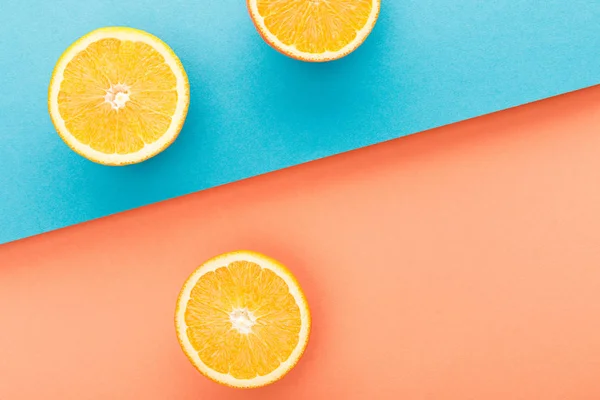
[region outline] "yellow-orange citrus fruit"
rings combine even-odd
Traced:
[[[61,137],[74,151],[91,160],[105,165],[124,165],[140,162],[157,154],[170,145],[177,137],[183,125],[189,105],[189,85],[186,73],[178,58],[168,46],[155,36],[137,29],[118,27],[109,27],[96,30],[80,38],[65,51],[57,63],[50,83],[48,104],[51,117],[56,129]]]
[[[239,251],[221,255],[208,261],[198,268],[185,282],[178,299],[175,318],[176,331],[181,347],[191,362],[202,374],[215,381],[232,387],[249,388],[263,386],[278,380],[294,367],[304,352],[308,341],[311,325],[310,312],[304,295],[298,283],[290,271],[277,261],[258,253],[247,251]]]
[[[247,5],[252,19],[258,31],[267,43],[279,51],[291,57],[305,61],[320,62],[338,59],[350,53],[360,46],[372,30],[378,18],[381,0],[247,0]]]

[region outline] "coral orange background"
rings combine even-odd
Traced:
[[[600,86],[214,189],[0,247],[0,400],[35,399],[429,399],[444,400],[567,399],[600,399]],[[241,248],[255,249],[282,260],[295,272],[306,292],[313,311],[314,329],[305,357],[285,379],[269,387],[252,391],[238,391],[212,384],[194,370],[178,347],[172,322],[176,296],[184,280],[198,264],[215,254]]]

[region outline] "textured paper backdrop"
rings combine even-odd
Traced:
[[[380,21],[362,48],[339,62],[315,65],[297,62],[278,54],[261,40],[249,19],[244,0],[104,1],[61,0],[55,1],[1,1],[4,15],[0,28],[0,243],[39,233],[307,161],[599,83],[600,79],[600,3],[596,0],[457,0],[383,0]],[[191,102],[188,119],[179,140],[161,156],[137,166],[118,169],[95,165],[71,152],[56,135],[47,113],[47,87],[55,61],[74,40],[91,30],[108,25],[126,25],[146,30],[166,40],[180,57],[191,79]]]

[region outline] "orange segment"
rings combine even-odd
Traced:
[[[380,9],[380,0],[291,0],[287,1],[273,0],[247,0],[249,10],[256,27],[268,43],[283,53],[292,57],[308,61],[327,61],[343,57],[357,48],[366,38],[375,24]]]
[[[270,383],[282,377],[298,360],[307,343],[310,325],[310,318],[305,299],[296,281],[287,269],[268,257],[252,252],[229,253],[211,260],[204,264],[188,279],[179,297],[176,315],[177,332],[182,347],[196,368],[215,381],[237,387],[255,387]]]
[[[167,45],[146,32],[127,28],[103,28],[88,34],[72,45],[63,55],[56,66],[50,88],[49,101],[50,113],[60,135],[75,151],[94,161],[111,165],[120,165],[139,162],[156,154],[168,146],[178,135],[186,115],[189,102],[189,87],[186,75],[180,62]]]

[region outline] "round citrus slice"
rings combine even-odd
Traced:
[[[71,45],[59,59],[53,73],[49,89],[49,112],[56,129],[61,137],[74,151],[91,160],[105,165],[123,165],[137,163],[156,155],[170,145],[180,132],[186,116],[189,103],[189,83],[182,64],[172,50],[158,38],[144,31],[120,27],[109,27],[96,30],[84,36]]]
[[[266,42],[279,51],[293,58],[314,62],[320,62],[338,59],[350,53],[360,46],[372,30],[377,20],[380,8],[380,0],[291,0],[287,1],[275,0],[247,0],[247,5],[252,19],[257,29]]]
[[[175,319],[176,329],[180,345],[191,362],[202,374],[217,382],[231,387],[246,388],[260,387],[278,380],[294,367],[302,355],[308,342],[311,322],[309,309],[306,300],[296,279],[282,264],[264,255],[247,251],[240,251],[225,254],[212,259],[203,264],[188,278],[178,298]]]

